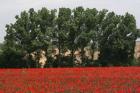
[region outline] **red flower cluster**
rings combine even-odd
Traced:
[[[107,67],[105,68],[59,68],[39,69],[1,69],[0,72],[0,93],[140,93],[140,68],[136,67]]]

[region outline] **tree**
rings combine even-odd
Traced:
[[[2,59],[5,63],[7,67],[26,67],[25,63],[21,66],[19,66],[20,62],[21,62],[24,55],[34,52],[38,53],[43,50],[48,58],[46,59],[51,59],[51,51],[48,50],[56,46],[59,50],[59,54],[56,60],[59,66],[66,64],[62,61],[68,58],[63,57],[62,55],[66,49],[71,51],[70,63],[69,66],[74,66],[74,53],[76,49],[81,49],[81,57],[83,65],[85,66],[87,59],[85,61],[84,48],[90,46],[92,53],[92,60],[96,50],[100,52],[99,59],[101,66],[116,65],[132,65],[133,56],[134,52],[135,41],[138,36],[138,29],[136,29],[136,21],[134,16],[128,13],[124,15],[117,15],[113,12],[109,12],[105,9],[99,11],[94,8],[89,10],[89,8],[85,9],[82,7],[78,7],[72,10],[68,8],[60,8],[58,13],[55,8],[54,10],[48,10],[47,8],[43,8],[40,10],[36,11],[32,8],[28,11],[24,11],[19,15],[15,16],[15,23],[13,23],[6,25],[6,34],[4,43],[1,54],[4,59]],[[36,66],[37,68],[38,62],[36,59]],[[29,58],[28,62],[32,62]]]
[[[68,24],[71,18],[71,9],[67,8],[60,8],[59,10],[57,22],[57,26],[58,28],[56,33],[58,34],[58,38],[57,36],[58,40],[58,44],[59,52],[59,58],[58,56],[59,60],[59,63],[63,63],[61,61],[61,54],[60,53],[64,51],[65,44],[66,42],[68,32],[69,33],[67,28],[68,26]]]
[[[85,23],[87,30],[86,31],[88,35],[87,36],[89,39],[88,43],[90,43],[90,46],[92,51],[91,52],[92,56],[92,60],[94,56],[94,51],[97,50],[97,45],[98,39],[97,41],[98,35],[97,31],[98,33],[98,27],[99,23],[96,22],[100,19],[96,19],[98,18],[98,12],[95,8],[91,9],[87,8],[85,12],[85,16],[86,18]]]
[[[51,44],[51,41],[53,37],[53,33],[55,32],[56,28],[55,29],[56,25],[56,11],[55,9],[50,11],[48,9],[44,8],[42,8],[42,9],[38,11],[38,17],[39,15],[38,19],[39,18],[38,24],[39,28],[37,28],[41,31],[38,31],[37,36],[38,36],[37,40],[34,41],[38,43],[35,44],[39,45],[38,49],[44,49],[42,50],[46,51],[46,55],[48,60],[48,54],[49,56],[48,50]]]
[[[50,42],[49,33],[50,28],[55,16],[52,11],[50,14],[50,11],[45,8],[42,8],[38,13],[33,10],[35,9],[30,9],[27,13],[26,11],[22,12],[20,16],[16,16],[16,22],[13,24],[7,25],[7,31],[6,29],[7,35],[5,37],[5,43],[7,47],[11,48],[15,48],[17,50],[21,50],[21,52],[27,51],[27,53],[32,53],[30,52],[37,51],[43,49],[43,50],[48,48],[48,43]],[[36,65],[38,64],[36,61]]]
[[[136,38],[136,25],[135,20],[133,16],[127,13],[125,16],[119,16],[114,14],[116,13],[111,12],[107,14],[106,18],[103,23],[102,25],[103,29],[103,33],[102,37],[100,41],[100,60],[102,60],[102,65],[106,66],[106,65],[110,64],[115,65],[121,65],[125,64],[131,65],[130,62],[133,58],[135,42]]]
[[[139,39],[140,35],[140,29],[137,29],[137,34],[138,34],[137,36]]]
[[[75,24],[73,17],[74,18],[72,15],[70,23],[67,25],[69,25],[68,29],[69,27],[68,33],[69,31],[68,35],[67,44],[68,49],[72,50],[71,51],[71,65],[74,66],[74,52],[77,48],[75,40],[76,40],[77,34],[76,30],[77,28]]]
[[[85,12],[84,14],[85,11],[83,7],[78,7],[72,11],[74,11],[74,20],[76,27],[76,36],[78,37],[75,37],[75,44],[77,47],[78,48],[82,49],[81,50],[82,63],[83,61],[84,63],[84,48],[87,44],[86,40],[87,42],[86,38],[87,40],[86,36],[86,32],[85,34],[86,30],[85,21],[86,17],[85,19]]]

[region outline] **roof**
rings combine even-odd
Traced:
[[[137,37],[136,42],[140,42],[140,38],[138,38]]]

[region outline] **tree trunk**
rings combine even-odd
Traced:
[[[74,49],[72,47],[72,51],[71,53],[72,55],[71,54],[72,58],[72,66],[74,66]]]
[[[58,50],[59,50],[58,60],[58,64],[60,67],[61,59],[61,47],[60,42],[59,40]]]
[[[26,64],[27,68],[30,68],[30,66],[28,62],[30,61],[26,60]]]
[[[92,60],[94,60],[94,49],[92,49],[91,54]]]
[[[46,51],[45,56],[47,60],[44,67],[47,65],[48,59],[48,49],[49,48],[45,49],[45,53]]]
[[[84,47],[82,47],[81,49],[81,53],[82,65],[84,61]]]

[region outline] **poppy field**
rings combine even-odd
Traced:
[[[140,93],[140,68],[138,67],[107,67],[103,68],[56,68],[36,69],[0,69],[0,93]]]

